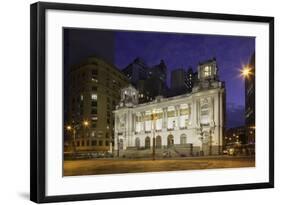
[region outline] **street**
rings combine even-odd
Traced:
[[[64,176],[90,175],[103,174],[131,173],[144,172],[174,171],[185,170],[205,169],[224,168],[255,167],[255,157],[244,157],[222,156],[218,157],[201,157],[170,159],[159,159],[155,160],[149,159],[140,159],[136,160],[126,159],[96,159],[74,160],[64,161]]]

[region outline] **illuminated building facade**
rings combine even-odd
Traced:
[[[158,155],[167,151],[181,155],[191,156],[202,155],[214,155],[221,154],[222,149],[225,124],[225,92],[224,83],[220,81],[218,77],[216,59],[210,60],[198,65],[198,80],[191,93],[165,98],[159,96],[153,101],[147,103],[139,104],[138,98],[139,94],[137,90],[132,86],[130,86],[121,90],[121,101],[114,112],[115,116],[115,131],[114,135],[115,143],[114,150],[117,156],[127,156],[143,152],[153,149]]]

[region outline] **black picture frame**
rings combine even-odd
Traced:
[[[107,199],[114,198],[135,197],[161,195],[180,194],[221,191],[242,190],[249,189],[274,188],[274,17],[239,15],[234,15],[213,13],[191,12],[184,11],[162,10],[149,9],[102,6],[75,4],[55,3],[39,2],[31,5],[30,10],[30,60],[31,64],[30,77],[30,111],[30,181],[30,199],[35,202],[39,203],[69,201]],[[45,75],[46,71],[45,47],[46,29],[46,13],[47,9],[75,11],[132,14],[141,15],[179,17],[183,18],[206,19],[254,22],[260,22],[269,24],[269,108],[269,181],[261,183],[237,184],[214,186],[209,186],[186,188],[177,188],[150,190],[115,192],[81,194],[52,196],[46,196],[46,180],[45,164],[46,138],[45,134],[46,132],[45,122],[46,110],[46,95],[45,91],[46,87]]]

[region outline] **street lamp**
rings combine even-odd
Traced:
[[[86,128],[87,126],[88,128],[89,122],[85,120],[84,122],[83,120],[83,124]]]
[[[204,155],[203,152],[204,154],[203,148],[203,144],[205,139],[204,135],[203,128],[202,124],[200,122],[200,129],[199,127],[200,134],[199,132],[200,136],[199,139],[201,142],[201,146],[200,155]]]
[[[73,124],[73,126],[69,125],[66,126],[67,131],[71,132],[72,130],[72,138],[73,152],[76,153],[76,135],[77,129],[81,128],[80,127],[80,124]],[[87,120],[84,120],[82,123],[84,127],[88,127],[89,123]]]
[[[70,125],[69,125],[65,128],[69,131],[72,129]]]
[[[155,140],[155,135],[156,125],[157,115],[154,109],[153,109],[152,113],[151,117],[152,115],[153,125],[153,146],[152,149],[153,147],[152,155],[154,161],[155,159],[155,143],[156,145]]]
[[[72,138],[71,136],[72,141],[73,153],[76,153],[76,142],[75,144],[76,136],[76,127],[74,126],[72,127],[71,125],[67,125],[66,130],[67,128],[67,131],[71,132],[72,130]]]
[[[253,75],[252,70],[249,66],[245,66],[240,70],[240,74],[243,78],[247,78],[251,75]]]
[[[209,155],[212,155],[212,142],[213,144],[212,134],[214,134],[216,125],[215,124],[210,128],[209,133]],[[219,149],[219,155],[220,153],[220,147]]]

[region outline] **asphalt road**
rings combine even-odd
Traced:
[[[142,172],[149,172],[170,171],[189,170],[204,169],[227,168],[250,167],[255,167],[255,157],[235,157],[221,156],[219,157],[206,157],[196,158],[162,159],[155,160],[147,159],[130,160],[126,159],[99,159],[77,160],[70,160],[64,162],[64,176],[90,175],[103,174],[131,173]]]

